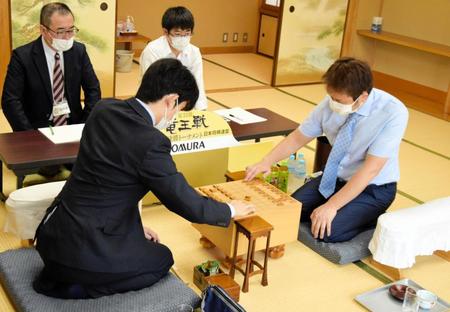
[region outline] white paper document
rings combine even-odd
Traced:
[[[39,128],[39,131],[43,134],[55,144],[59,144],[66,143],[76,142],[80,141],[84,125],[85,124],[75,124],[73,125],[67,125],[55,127],[51,127]]]
[[[235,107],[237,108],[226,109],[222,109],[214,111],[214,112],[223,117],[239,124],[248,124],[266,121],[267,119],[254,114],[243,109],[239,107]]]

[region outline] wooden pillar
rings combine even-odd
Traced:
[[[444,116],[446,120],[450,120],[450,84],[449,82],[447,93],[446,100],[444,106]]]
[[[0,56],[0,95],[2,94],[4,81],[5,79],[7,67],[10,61],[11,49],[10,14],[10,5],[9,0],[0,0],[0,47],[1,51]]]
[[[352,44],[354,36],[356,36],[357,13],[358,11],[359,0],[349,0],[348,3],[346,18],[341,51],[341,57],[346,56],[352,56]]]

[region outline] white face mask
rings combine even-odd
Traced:
[[[64,52],[72,48],[74,40],[73,36],[72,38],[68,39],[61,39],[53,38],[52,43],[52,47],[56,50],[62,52]]]
[[[179,36],[173,37],[175,36],[170,36],[171,40],[171,46],[177,50],[180,51],[184,50],[184,49],[189,45],[191,36]]]
[[[166,129],[168,127],[173,123],[179,111],[178,110],[178,97],[176,100],[175,106],[176,104],[176,112],[171,119],[172,120],[167,120],[167,112],[168,110],[166,105],[164,116],[154,127],[160,130]]]
[[[328,95],[329,99],[329,105],[331,110],[341,115],[347,115],[356,111],[358,109],[357,107],[354,111],[353,109],[353,106],[358,100],[360,96],[351,104],[343,104],[339,102],[332,99],[331,96]]]

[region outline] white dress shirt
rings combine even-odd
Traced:
[[[389,159],[377,176],[371,180],[370,184],[380,185],[398,181],[400,176],[399,161],[399,149],[403,135],[407,126],[408,116],[408,111],[402,102],[393,96],[381,90],[373,88],[366,101],[356,112],[360,117],[355,125],[351,144],[338,169],[338,177],[347,181],[359,170],[368,155]],[[333,146],[340,128],[348,117],[337,114],[330,109],[328,96],[312,111],[308,118],[298,127],[305,136],[314,137],[325,134],[329,141]]]
[[[202,57],[199,48],[191,44],[190,44],[177,56],[172,52],[166,36],[161,36],[161,37],[149,43],[145,48],[140,57],[141,76],[143,76],[145,72],[152,63],[162,58],[176,58],[181,61],[181,63],[189,69],[195,78],[199,89],[199,97],[195,105],[195,109],[200,110],[205,110],[207,107],[207,101],[204,88]]]

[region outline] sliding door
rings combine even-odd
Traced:
[[[324,72],[340,55],[348,0],[284,0],[282,6],[282,14],[279,32],[279,41],[272,80],[273,85],[284,85],[319,82]]]

